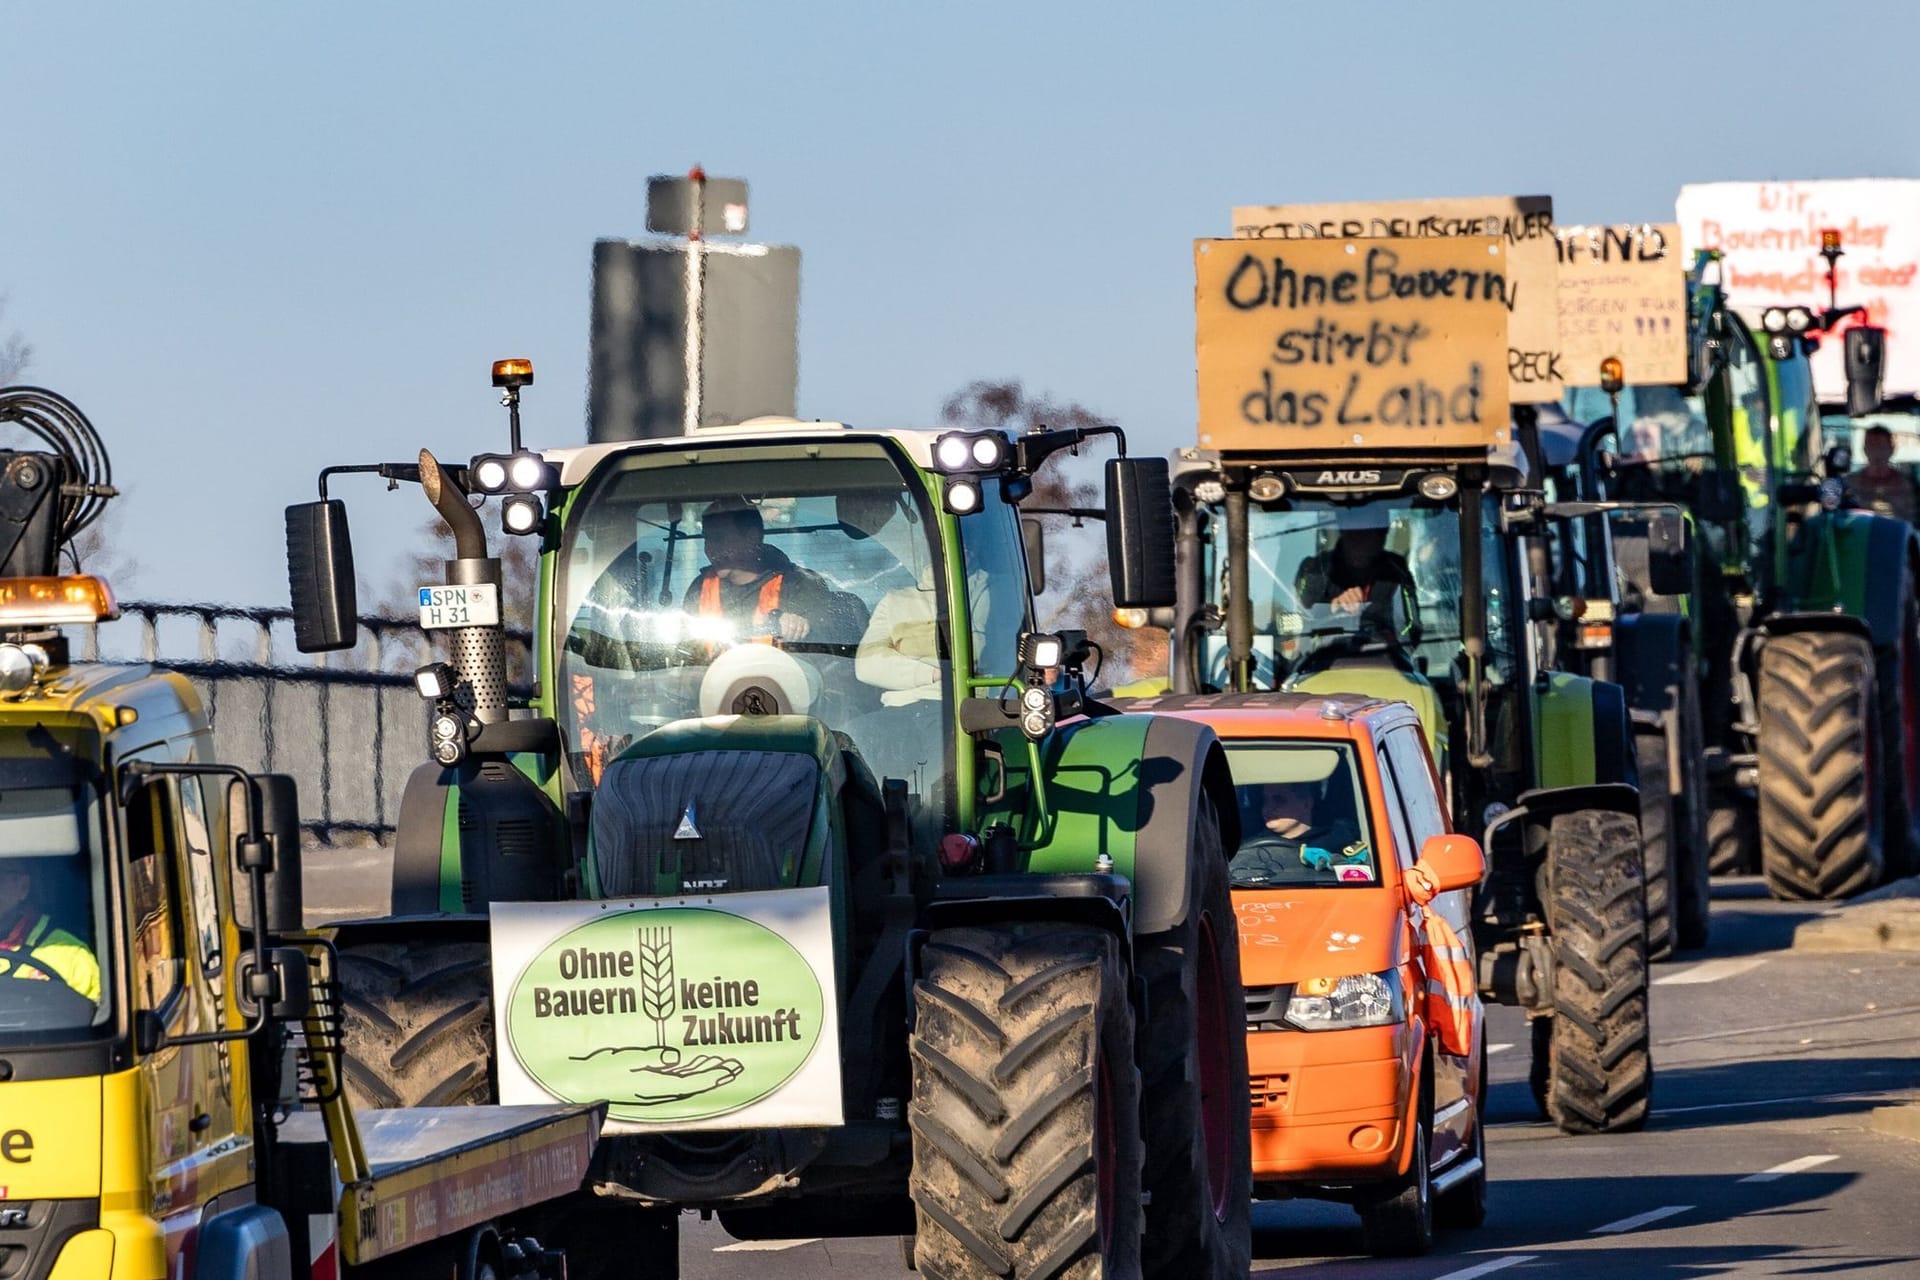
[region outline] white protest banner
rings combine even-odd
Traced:
[[[1676,223],[1613,226],[1564,226],[1555,229],[1559,245],[1559,328],[1562,370],[1569,386],[1599,386],[1601,362],[1609,357],[1621,360],[1627,382],[1645,385],[1673,385],[1685,382],[1687,371],[1686,286],[1680,233]]]
[[[1678,196],[1677,211],[1686,250],[1717,249],[1724,253],[1723,276],[1729,303],[1751,319],[1770,306],[1804,306],[1819,310],[1829,304],[1825,261],[1820,254],[1822,230],[1838,230],[1844,253],[1837,266],[1838,304],[1865,306],[1868,322],[1887,328],[1885,390],[1890,394],[1920,392],[1920,179],[1864,179],[1796,182],[1727,182],[1684,186]],[[1837,400],[1844,396],[1843,342],[1830,338],[1813,356],[1815,387],[1822,399]]]
[[[1507,280],[1508,348],[1506,365],[1511,403],[1536,403],[1558,400],[1566,384],[1560,360],[1556,279],[1558,259],[1551,200],[1549,196],[1494,196],[1302,205],[1239,206],[1232,211],[1234,237],[1292,241],[1323,239],[1489,237],[1502,241]]]
[[[507,1104],[607,1101],[607,1132],[839,1125],[842,1112],[833,937],[827,887],[691,898],[496,904],[491,905],[495,1019],[500,1100]]]

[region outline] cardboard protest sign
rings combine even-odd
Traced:
[[[493,904],[491,909],[494,992],[500,1098],[506,1104],[608,1101],[607,1132],[839,1125],[842,1119],[833,940],[828,889],[822,887],[704,898]]]
[[[1218,450],[1292,450],[1377,452],[1383,449],[1495,448],[1509,440],[1507,381],[1502,375],[1507,349],[1507,259],[1501,242],[1488,238],[1439,238],[1424,240],[1195,241],[1199,445]]]
[[[1645,385],[1684,384],[1687,370],[1686,284],[1680,232],[1677,223],[1604,226],[1569,226],[1556,228],[1559,249],[1558,298],[1561,369],[1568,386],[1599,386],[1601,361],[1610,357],[1621,360],[1627,382]]]
[[[1233,210],[1233,234],[1237,237],[1290,241],[1318,239],[1496,237],[1503,243],[1508,280],[1508,397],[1512,403],[1537,403],[1558,400],[1566,383],[1560,354],[1556,281],[1558,258],[1549,196],[1497,196],[1491,197],[1300,205],[1241,206]]]
[[[1682,187],[1676,207],[1686,250],[1719,249],[1724,255],[1722,276],[1729,302],[1750,319],[1772,306],[1823,308],[1828,304],[1827,264],[1820,254],[1822,229],[1839,231],[1844,255],[1837,264],[1838,303],[1865,306],[1869,322],[1887,328],[1884,390],[1889,394],[1920,393],[1920,179],[1868,179],[1839,181],[1714,183]],[[1829,339],[1812,355],[1816,390],[1824,400],[1844,396],[1843,342]]]

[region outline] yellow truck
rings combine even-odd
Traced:
[[[562,1253],[541,1244],[594,1208],[584,1185],[605,1112],[601,1106],[412,1108],[355,1118],[340,1087],[341,1029],[331,945],[302,927],[298,800],[290,777],[251,774],[213,761],[210,719],[195,689],[180,676],[149,667],[70,662],[64,628],[116,617],[111,589],[99,577],[57,573],[60,556],[114,493],[97,434],[70,401],[33,387],[0,390],[0,422],[31,434],[42,448],[0,451],[0,1275],[10,1280],[172,1280],[175,1276],[285,1280],[363,1275],[441,1276],[469,1280],[565,1275]]]

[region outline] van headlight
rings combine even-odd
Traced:
[[[1336,978],[1309,979],[1300,983],[1289,1001],[1285,1021],[1301,1029],[1310,1031],[1393,1025],[1404,1020],[1405,1008],[1398,970],[1380,973],[1357,974]]]

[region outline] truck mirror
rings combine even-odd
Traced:
[[[1045,535],[1043,523],[1036,518],[1022,517],[1021,522],[1024,549],[1031,594],[1042,595],[1046,590],[1045,549]]]
[[[253,929],[253,896],[248,879],[253,859],[265,857],[266,932],[271,933],[294,933],[304,928],[301,849],[297,785],[289,775],[254,775],[245,786],[252,788],[260,816],[260,830],[249,832],[248,791],[237,781],[229,790],[229,830],[235,836],[234,911],[236,922],[244,931]]]
[[[1884,371],[1884,351],[1885,329],[1878,326],[1860,325],[1845,331],[1844,345],[1847,391],[1847,411],[1850,416],[1858,417],[1876,412],[1881,406]]]
[[[288,570],[296,646],[302,654],[351,649],[357,641],[357,605],[354,567],[345,504],[335,499],[287,506],[285,514]]]
[[[1686,523],[1682,516],[1670,511],[1654,514],[1648,521],[1648,585],[1655,594],[1666,596],[1688,595],[1693,589],[1691,564],[1687,546]]]
[[[312,1005],[312,986],[310,969],[305,952],[292,946],[267,949],[265,969],[258,966],[254,952],[242,952],[235,970],[242,1014],[250,1020],[258,1014],[264,1002],[267,1017],[282,1022],[298,1022],[306,1017]]]
[[[1114,458],[1106,464],[1106,518],[1109,566],[1114,608],[1152,608],[1174,606],[1176,599],[1174,523],[1168,461],[1163,458]]]

